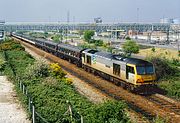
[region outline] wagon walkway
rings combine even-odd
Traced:
[[[23,111],[21,105],[20,107],[20,103],[18,103],[16,96],[16,94],[13,89],[13,84],[9,82],[5,76],[0,76],[0,123],[30,123],[30,122],[27,118],[25,111]]]

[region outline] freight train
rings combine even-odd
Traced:
[[[13,37],[21,40],[31,44],[45,51],[63,59],[67,60],[72,63],[76,64],[78,67],[82,67],[84,70],[100,76],[116,84],[121,86],[126,89],[133,91],[143,91],[150,87],[154,86],[155,85],[156,85],[155,79],[156,80],[155,70],[153,64],[147,61],[141,59],[124,57],[120,55],[117,55],[92,49],[85,49],[67,44],[61,43],[55,43],[51,41],[40,39],[36,39],[20,34],[13,33],[12,35]]]

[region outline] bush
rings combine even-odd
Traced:
[[[153,118],[153,123],[167,123],[166,119],[163,119],[158,116],[154,119]]]
[[[47,77],[49,75],[48,68],[49,68],[46,62],[42,60],[38,60],[40,61],[36,61],[33,65],[30,65],[26,68],[25,77],[29,79],[40,77]]]
[[[130,40],[132,39],[128,36],[124,39],[129,40]]]
[[[73,82],[74,81],[70,78],[66,78],[66,82],[65,80],[66,84],[71,85]]]
[[[92,38],[92,35],[93,37],[95,32],[92,30],[87,30],[84,32],[84,36],[85,42],[86,40],[89,44],[89,42]]]
[[[2,52],[0,54],[0,72],[2,72],[5,68],[5,66],[6,62]]]
[[[123,50],[125,53],[130,55],[130,57],[132,53],[138,53],[139,51],[139,45],[134,41],[130,40],[126,40],[125,44],[124,42],[122,49],[123,47]]]
[[[155,53],[155,47],[154,47],[151,49],[153,53],[154,51]]]
[[[61,67],[57,64],[54,63],[50,65],[50,69],[49,73],[54,73],[49,75],[58,76],[59,73],[61,78],[56,79],[51,76],[47,77],[40,76],[36,76],[36,78],[32,79],[28,79],[24,81],[34,101],[34,103],[36,107],[37,112],[39,112],[44,118],[48,120],[48,122],[52,123],[56,122],[57,123],[80,123],[80,119],[82,114],[84,122],[91,123],[99,123],[103,122],[112,123],[112,121],[117,123],[122,122],[128,122],[129,120],[127,116],[124,112],[124,108],[126,107],[123,102],[116,101],[112,101],[106,102],[102,104],[97,105],[93,104],[90,102],[85,98],[76,92],[74,87],[69,85],[70,83],[71,85],[72,81],[73,80],[65,78],[64,72],[62,77],[62,71]]]
[[[95,40],[95,45],[98,46],[103,46],[103,41],[101,40]]]
[[[50,77],[46,77],[42,80],[42,84],[50,87],[54,87],[58,84],[56,79],[54,77],[48,76]]]
[[[176,69],[171,66],[170,65],[168,60],[164,58],[158,57],[153,57],[149,58],[149,61],[152,62],[155,67],[156,75],[157,79],[163,78],[169,76],[170,75],[174,75],[176,71]]]
[[[176,66],[180,66],[180,60],[173,58],[172,60],[172,64]]]
[[[53,76],[54,76],[58,79],[61,79],[65,77],[66,75],[66,74],[58,64],[59,63],[54,63],[50,64],[50,70]]]
[[[5,43],[0,44],[0,51],[14,50],[18,50],[16,51],[23,50],[24,52],[25,48],[20,45],[20,43],[10,40],[8,40],[4,42]]]
[[[90,114],[88,114],[86,119],[88,119],[88,122],[95,123],[118,123],[122,122],[123,123],[127,123],[129,122],[129,118],[127,116],[124,112],[125,107],[126,107],[124,103],[117,101],[108,101],[101,104],[97,105],[92,109],[94,110],[88,113]]]

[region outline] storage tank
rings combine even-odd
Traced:
[[[180,20],[178,19],[174,19],[173,22],[175,24],[180,24]]]
[[[169,24],[173,23],[173,19],[169,18],[164,18],[160,20],[160,23]]]

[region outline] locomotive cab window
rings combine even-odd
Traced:
[[[82,53],[82,56],[84,60],[84,64],[85,62],[85,53]]]
[[[91,64],[91,56],[88,56],[87,54],[87,62],[90,66]]]
[[[134,67],[128,66],[126,66],[126,73],[130,73],[135,74]]]
[[[113,74],[119,76],[120,76],[120,65],[113,63]]]
[[[134,74],[135,74],[135,72],[134,67],[128,66],[126,66],[126,79],[129,79],[129,73]]]

